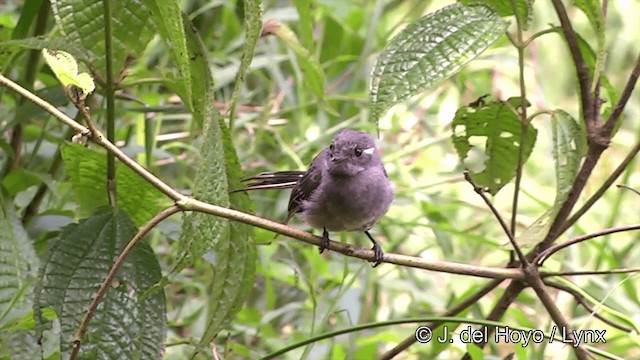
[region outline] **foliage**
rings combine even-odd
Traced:
[[[632,93],[640,68],[640,32],[634,17],[640,4],[609,1],[579,0],[570,6],[558,1],[316,1],[37,0],[26,2],[0,1],[0,73],[75,119],[76,135],[53,110],[32,103],[3,80],[0,89],[0,184],[0,359],[64,358],[141,358],[389,358],[400,352],[402,358],[504,358],[513,355],[515,359],[582,358],[584,354],[561,342],[562,325],[577,330],[606,330],[603,342],[583,344],[602,358],[638,358],[640,303],[637,261],[640,257],[638,152],[640,148],[637,93]],[[274,239],[272,223],[255,221],[251,213],[280,222],[286,214],[288,191],[232,192],[243,187],[242,178],[266,171],[303,169],[339,129],[348,127],[379,133],[385,167],[396,188],[396,199],[389,213],[371,230],[386,252],[388,261],[375,269],[349,251],[318,254],[317,247],[281,235]],[[506,329],[540,332],[546,341],[465,341],[473,331],[489,334]],[[447,335],[453,340],[412,347],[419,325],[429,326],[434,339]],[[512,236],[536,272],[521,267],[506,240]],[[364,235],[344,233],[332,239],[358,247],[370,245]],[[504,229],[478,193],[485,196],[504,221]],[[494,271],[491,280],[476,276],[479,270]],[[551,272],[596,272],[547,277]],[[553,245],[575,240],[556,254]],[[467,168],[476,191],[461,175]],[[519,275],[519,280],[501,278],[506,273]]]

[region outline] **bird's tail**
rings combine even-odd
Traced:
[[[293,188],[304,174],[304,171],[283,171],[279,172],[264,172],[255,176],[243,179],[243,181],[248,182],[247,187],[230,191],[231,193],[243,191],[261,190],[268,189],[284,189]]]

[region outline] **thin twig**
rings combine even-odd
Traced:
[[[571,276],[599,275],[625,274],[632,273],[636,273],[640,272],[640,267],[633,268],[625,268],[605,270],[579,271],[571,271],[549,272],[539,272],[543,278],[555,276],[564,276],[562,277]]]
[[[574,290],[567,286],[550,281],[546,280],[543,280],[546,285],[566,292],[573,296],[576,301],[580,304],[591,314],[598,319],[607,324],[622,331],[629,333],[633,331],[632,329],[618,324],[613,321],[608,319],[602,315],[597,312],[586,300],[583,295]]]
[[[565,248],[577,243],[613,233],[636,230],[640,230],[640,224],[636,224],[627,226],[604,229],[593,233],[576,237],[565,242],[560,244],[553,245],[537,255],[533,262],[538,264],[540,266],[552,255],[558,251]]]
[[[500,224],[511,243],[519,259],[522,264],[528,264],[528,261],[510,230],[508,226],[505,221],[487,196],[482,188],[478,186],[472,178],[468,170],[465,170],[464,173],[465,180],[471,184],[475,192],[479,194],[490,209]]]
[[[634,89],[638,79],[640,76],[640,54],[639,54],[628,80],[622,93],[621,94],[619,99],[604,126],[605,136],[610,136],[628,101]]]
[[[630,191],[634,193],[639,196],[640,196],[640,191],[639,191],[624,184],[617,184],[616,187],[623,189],[629,190]]]
[[[511,0],[511,5],[516,17],[516,21],[517,43],[515,43],[518,54],[519,80],[521,106],[518,115],[520,119],[521,136],[520,137],[518,157],[512,204],[512,210],[510,228],[512,236],[516,236],[516,227],[518,207],[519,195],[522,176],[525,153],[525,140],[528,132],[527,113],[527,104],[526,87],[524,75],[524,55],[525,47],[523,44],[522,20],[517,8],[516,0]]]
[[[568,219],[565,223],[560,231],[560,234],[564,232],[582,217],[603,195],[625,170],[631,162],[640,151],[640,141],[638,141],[623,160],[609,176],[598,190]]]
[[[115,83],[113,64],[112,29],[112,17],[111,0],[102,0],[103,9],[104,34],[106,77],[105,91],[106,105],[106,120],[107,140],[115,145]],[[106,182],[109,201],[112,208],[117,206],[116,190],[115,157],[113,153],[107,151],[107,177]]]
[[[591,83],[588,66],[587,66],[580,50],[576,34],[573,29],[565,8],[561,0],[551,0],[555,9],[560,22],[563,33],[567,41],[571,55],[575,64],[578,77],[583,114],[587,129],[591,129],[594,124],[595,117],[593,113],[594,109],[592,96],[590,91]]]
[[[180,206],[174,205],[167,208],[156,215],[144,225],[142,226],[117,257],[105,279],[102,282],[92,301],[87,309],[78,329],[74,336],[74,340],[72,346],[72,351],[69,359],[74,360],[78,356],[83,339],[88,329],[89,323],[94,315],[97,308],[123,263],[136,245],[146,234],[163,220],[172,215],[181,211]]]

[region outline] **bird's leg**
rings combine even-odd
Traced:
[[[373,247],[370,249],[374,251],[374,259],[373,263],[374,263],[373,267],[377,267],[382,261],[384,256],[384,253],[381,247],[376,241],[370,234],[367,230],[365,233],[371,241],[373,243]]]
[[[323,253],[324,250],[329,247],[329,234],[325,227],[324,229],[323,227],[322,241],[320,246],[319,247],[319,253]]]

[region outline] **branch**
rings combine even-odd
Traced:
[[[563,285],[550,281],[545,280],[544,283],[549,286],[566,292],[573,296],[576,301],[580,304],[591,314],[603,322],[611,326],[627,333],[631,333],[633,330],[627,327],[618,324],[600,314],[585,300],[584,296],[573,289],[567,286]]]
[[[567,41],[576,69],[580,90],[582,108],[586,126],[588,130],[592,129],[593,125],[595,125],[595,121],[593,101],[590,90],[591,82],[588,67],[585,62],[579,47],[577,38],[567,14],[564,6],[561,0],[551,0],[555,9],[560,22],[563,33]]]
[[[560,231],[561,234],[570,227],[595,204],[624,171],[631,162],[640,151],[640,141],[638,141],[626,157],[610,175],[603,184],[585,203],[578,211],[567,220]]]
[[[143,237],[161,221],[174,214],[181,211],[180,206],[174,205],[159,213],[141,227],[118,256],[115,261],[106,277],[102,282],[92,301],[87,309],[74,338],[70,360],[75,360],[79,353],[83,338],[87,332],[89,324],[100,302],[111,285],[114,278],[132,250]]]
[[[560,244],[557,244],[548,248],[542,252],[537,255],[533,262],[538,264],[540,266],[552,255],[558,251],[577,243],[613,233],[636,230],[640,230],[640,224],[631,225],[622,227],[610,228],[602,230],[589,234],[576,237],[565,242]]]
[[[595,271],[597,270],[591,271],[577,271],[555,272],[542,272],[540,273],[543,278],[554,276],[564,276],[562,277],[571,276],[594,275],[606,275],[619,274],[636,273],[640,272],[640,267],[636,267],[634,268],[626,268],[605,270]]]
[[[105,90],[106,108],[107,140],[115,145],[115,92],[114,85],[113,62],[112,31],[112,17],[111,0],[102,0],[103,8],[104,34],[106,78]],[[111,207],[117,207],[116,186],[116,182],[115,178],[116,174],[114,153],[107,152],[107,182],[106,186]]]
[[[527,276],[527,280],[536,293],[538,297],[557,326],[561,328],[566,332],[568,339],[572,341],[572,343],[576,357],[580,360],[584,360],[588,359],[588,352],[584,348],[584,344],[580,344],[576,346],[577,343],[571,327],[547,291],[535,264],[529,264],[525,269]]]
[[[639,54],[631,73],[628,81],[622,93],[618,102],[613,109],[611,114],[605,124],[604,129],[606,136],[610,136],[630,97],[640,76],[640,54]]]
[[[504,220],[484,192],[482,188],[478,186],[472,178],[468,170],[465,170],[464,173],[465,180],[469,182],[473,187],[475,192],[479,194],[495,216],[498,221],[509,239],[519,259],[522,264],[528,264],[528,261],[517,242],[515,238]]]

